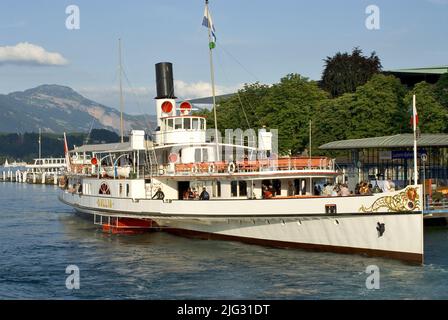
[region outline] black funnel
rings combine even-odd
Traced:
[[[174,92],[173,70],[172,63],[167,62],[164,62],[156,64],[156,79],[157,95],[156,99],[176,99]]]

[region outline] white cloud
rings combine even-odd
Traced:
[[[46,51],[43,47],[26,42],[22,42],[14,46],[0,46],[0,65],[10,64],[19,65],[51,66],[60,66],[68,64],[68,61],[59,53]]]
[[[141,86],[132,88],[124,87],[123,90],[124,96],[125,112],[132,114],[139,114],[146,113],[153,114],[155,110],[154,98],[156,95],[155,85],[149,87]],[[89,99],[110,107],[119,108],[119,86],[93,86],[91,87],[83,87],[75,88],[79,93]],[[175,95],[181,100],[185,100],[197,98],[208,97],[212,95],[211,84],[207,82],[200,81],[191,83],[180,80],[175,80]],[[243,85],[225,86],[218,85],[216,88],[216,95],[231,93],[235,93]]]
[[[180,80],[174,80],[175,90],[175,95],[182,99],[190,99],[208,97],[212,95],[212,87],[210,83],[201,81],[197,82],[190,83]],[[216,95],[228,94],[229,93],[234,93],[243,86],[242,85],[226,86],[222,86],[218,85],[214,87],[216,88]]]

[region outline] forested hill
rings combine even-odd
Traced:
[[[0,165],[3,165],[6,157],[11,164],[14,160],[31,162],[33,159],[38,157],[39,151],[39,133],[10,134],[0,134]],[[42,133],[42,157],[63,157],[64,153],[64,144],[63,135],[59,134]],[[88,144],[107,143],[112,143],[119,142],[119,136],[114,132],[102,129],[93,129],[88,140]],[[67,134],[67,138],[69,149],[72,149],[74,145],[79,146],[83,145],[87,137],[87,133],[77,133],[73,134]]]
[[[57,85],[44,85],[21,92],[16,92],[5,95],[0,95],[0,132],[17,132],[21,133],[30,132],[38,132],[40,128],[44,132],[58,133],[69,132],[88,132],[91,127],[101,129],[107,129],[113,131],[118,131],[120,127],[120,114],[118,110],[105,106],[84,97],[72,89],[68,87]],[[133,129],[147,129],[153,125],[152,120],[148,115],[141,115],[137,116],[124,114],[124,126],[126,131]]]

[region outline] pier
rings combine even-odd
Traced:
[[[14,170],[9,169],[1,171],[0,182],[22,183],[35,184],[54,185],[58,185],[58,180],[64,175],[59,172],[45,172],[41,173],[18,169]]]

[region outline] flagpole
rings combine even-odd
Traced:
[[[41,141],[41,133],[42,131],[40,127],[39,129],[39,142],[38,140],[39,144],[39,156],[38,156],[40,160],[42,158],[42,154]]]
[[[219,152],[218,129],[217,116],[216,103],[215,80],[214,71],[213,60],[213,56],[212,52],[213,48],[211,42],[212,44],[212,29],[211,31],[212,26],[210,22],[209,9],[208,5],[209,1],[207,0],[205,1],[208,26],[209,51],[210,65],[211,76],[212,92],[213,103],[214,117],[215,132],[216,152],[216,157],[215,161],[219,161]]]
[[[417,130],[416,103],[416,95],[413,95],[413,123],[414,143],[414,185],[417,185],[418,183],[418,176],[417,157]]]
[[[124,133],[123,116],[123,112],[124,104],[123,97],[122,78],[122,50],[121,37],[119,40],[119,76],[120,104],[120,129],[121,143],[125,142],[124,141]]]

